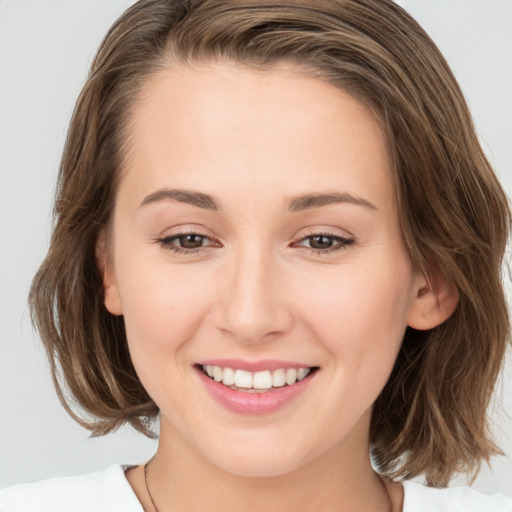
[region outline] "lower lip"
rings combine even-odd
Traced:
[[[235,390],[215,381],[204,374],[200,369],[196,368],[197,373],[208,391],[216,401],[229,410],[238,414],[253,415],[259,415],[268,414],[281,408],[290,402],[306,389],[309,384],[316,373],[309,375],[301,381],[266,392],[244,392]]]

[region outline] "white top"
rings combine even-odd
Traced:
[[[104,471],[81,476],[54,478],[34,483],[17,485],[0,490],[0,512],[145,512],[124,475],[126,466],[115,465]],[[459,487],[443,489],[433,489],[414,482],[404,482],[404,512],[512,512],[512,499],[502,494],[486,495],[467,487]]]

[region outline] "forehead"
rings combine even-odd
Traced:
[[[326,188],[339,188],[341,178],[347,187],[357,187],[360,181],[366,181],[375,194],[382,192],[383,182],[390,191],[389,161],[384,133],[379,119],[362,103],[344,91],[308,74],[305,70],[291,66],[285,66],[262,70],[229,63],[221,63],[198,67],[181,66],[162,70],[148,80],[132,112],[129,129],[130,141],[124,172],[139,178],[140,186],[153,175],[161,180],[180,181],[185,177],[190,185],[202,189],[214,180],[223,180],[232,187],[239,182],[251,183],[254,191],[277,186],[279,181],[286,181],[291,194],[304,192],[300,188],[314,188],[315,182]],[[375,173],[382,175],[375,180]],[[165,183],[174,186],[180,183]]]

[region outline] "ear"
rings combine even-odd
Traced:
[[[426,330],[431,329],[441,324],[451,316],[457,307],[459,300],[459,293],[454,283],[445,276],[438,270],[434,275],[428,278],[423,274],[417,274],[416,295],[409,310],[408,319],[408,325],[413,328],[419,330]]]
[[[102,278],[104,294],[104,303],[107,310],[114,315],[121,315],[123,314],[121,301],[117,284],[115,272],[109,252],[108,248],[107,235],[103,230],[97,238],[95,250],[96,262]]]

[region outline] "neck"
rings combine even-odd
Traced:
[[[355,512],[388,512],[390,508],[389,494],[381,481],[372,468],[369,457],[369,442],[365,440],[346,439],[345,443],[284,475],[251,477],[236,475],[223,470],[199,454],[173,430],[162,424],[159,448],[148,468],[148,486],[159,512],[169,512],[183,510],[203,510],[229,512],[243,510],[248,512],[265,510],[270,512],[286,510],[311,510]],[[148,505],[147,510],[153,510]]]

